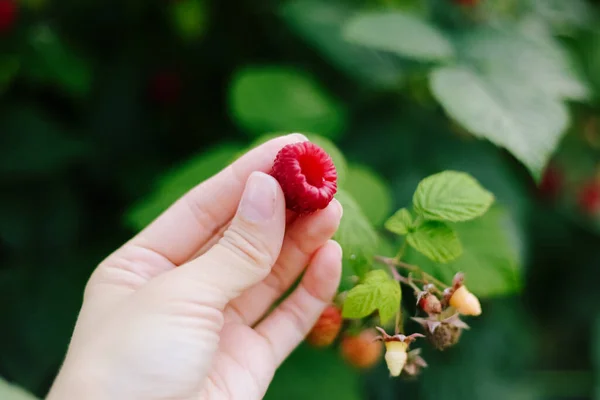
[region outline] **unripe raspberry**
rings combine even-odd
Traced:
[[[338,335],[342,326],[343,319],[340,311],[335,305],[331,305],[326,308],[317,321],[315,325],[305,340],[314,347],[325,347],[331,345]]]
[[[418,300],[418,304],[420,308],[424,311],[429,314],[439,314],[442,310],[442,306],[440,300],[433,294],[429,292],[424,291],[419,294]]]
[[[389,341],[384,343],[386,347],[385,360],[387,365],[391,376],[396,377],[400,375],[403,369],[406,364],[408,356],[407,353],[408,344],[404,342],[398,341]]]
[[[461,315],[477,316],[481,315],[482,311],[480,303],[477,297],[470,292],[464,285],[454,291],[449,300],[449,304],[457,310]]]
[[[342,340],[340,348],[342,356],[349,364],[357,368],[366,369],[370,368],[377,364],[381,356],[382,350],[381,344],[375,341],[377,336],[373,330],[365,330],[357,336],[347,336]]]

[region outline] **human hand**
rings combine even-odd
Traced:
[[[296,134],[274,139],[249,152],[217,175],[199,185],[179,200],[144,230],[101,263],[91,277],[85,290],[84,301],[64,364],[47,400],[226,399],[259,399],[263,397],[277,367],[303,339],[336,292],[341,272],[341,248],[330,239],[337,229],[342,213],[341,205],[334,199],[326,209],[307,216],[298,217],[286,211],[283,194],[277,182],[267,174],[278,151],[286,144],[307,140]],[[290,287],[304,270],[308,266],[301,282],[285,300],[271,311],[271,307]]]

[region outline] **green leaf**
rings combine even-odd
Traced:
[[[407,208],[403,208],[398,210],[395,214],[386,221],[384,227],[391,232],[395,233],[399,235],[405,235],[411,230],[413,226],[413,222],[412,217],[410,213]]]
[[[233,80],[230,92],[230,109],[237,123],[249,133],[255,136],[269,131],[312,132],[331,138],[336,138],[340,136],[345,126],[346,120],[346,112],[339,103],[331,98],[309,75],[295,69],[275,66],[266,67],[248,67],[238,71]]]
[[[92,81],[92,73],[90,65],[86,59],[77,55],[47,26],[37,26],[30,32],[29,41],[29,51],[22,65],[26,76],[38,83],[58,86],[74,96],[83,96],[89,92]]]
[[[359,373],[342,360],[338,353],[333,349],[316,349],[304,344],[297,348],[276,372],[275,376],[265,396],[265,400],[304,400],[308,399],[319,400],[362,400]]]
[[[568,53],[561,46],[546,30],[531,28],[524,32],[516,27],[511,26],[504,29],[493,29],[489,28],[475,30],[463,36],[459,42],[460,47],[463,51],[463,55],[475,69],[502,80],[511,81],[547,96],[559,99],[572,99],[579,100],[586,99],[590,94],[587,85],[576,71]]]
[[[343,314],[344,318],[363,318],[378,310],[381,323],[384,324],[393,318],[396,314],[400,307],[401,295],[401,290],[399,282],[395,281],[384,270],[375,270],[368,273],[362,283],[356,286],[349,291],[344,301]]]
[[[181,37],[186,40],[196,39],[204,33],[207,20],[206,4],[204,0],[179,0],[171,3],[171,12],[173,23]]]
[[[446,263],[459,257],[462,253],[462,246],[455,230],[443,222],[435,221],[428,221],[416,227],[414,231],[409,233],[406,237],[408,244],[431,260],[442,263]]]
[[[480,185],[473,177],[465,173],[453,171],[445,171],[426,178],[420,182],[414,195],[413,200],[414,209],[416,213],[422,215],[425,219],[432,220],[458,222],[471,220],[484,214],[494,201],[494,196]]]
[[[348,18],[353,14],[353,10],[342,2],[333,0],[325,2],[317,0],[296,0],[285,2],[281,10],[282,16],[294,31],[305,39],[308,43],[319,51],[333,64],[351,76],[368,85],[378,87],[396,87],[401,81],[404,75],[402,63],[395,55],[352,44],[345,40],[342,36],[341,28]]]
[[[359,14],[350,20],[344,28],[344,36],[351,42],[375,49],[394,53],[421,61],[436,61],[445,60],[453,57],[454,51],[452,44],[440,30],[415,16],[399,12],[384,11],[386,12],[367,12]]]
[[[563,133],[568,126],[569,118],[565,105],[559,100],[533,90],[522,82],[511,79],[507,76],[499,77],[492,75],[484,75],[464,66],[452,66],[435,69],[430,76],[431,91],[450,116],[465,127],[472,133],[508,150],[526,166],[535,178],[539,179],[548,159],[557,146]]]
[[[3,400],[36,400],[37,398],[23,389],[17,386],[11,384],[5,380],[0,377],[0,398]]]
[[[352,165],[348,170],[348,178],[343,185],[344,190],[350,193],[359,205],[370,222],[375,226],[379,226],[389,214],[391,210],[392,200],[391,190],[385,181],[378,175],[367,167]]]
[[[336,197],[343,207],[344,211],[340,224],[334,238],[341,246],[343,250],[343,265],[346,276],[348,270],[352,269],[356,275],[362,278],[371,267],[373,257],[378,245],[378,237],[376,232],[367,219],[356,202],[351,195],[343,190],[339,190]]]
[[[468,222],[451,224],[461,239],[463,250],[462,256],[455,260],[443,266],[435,263],[413,251],[407,253],[407,261],[417,265],[444,281],[450,283],[455,273],[461,271],[465,273],[467,286],[477,296],[486,297],[511,294],[519,290],[522,285],[522,262],[523,258],[522,249],[525,239],[525,233],[515,222],[507,211],[499,206],[494,206],[482,217]]]
[[[142,229],[164,211],[180,197],[193,187],[217,173],[229,164],[238,153],[241,147],[237,145],[224,143],[184,163],[159,179],[156,190],[147,198],[141,201],[130,210],[126,216],[127,224],[136,229]]]

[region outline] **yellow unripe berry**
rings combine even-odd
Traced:
[[[482,312],[480,303],[477,297],[470,292],[468,290],[465,286],[461,286],[453,293],[448,303],[460,313],[460,314],[472,316],[479,316]]]
[[[385,343],[386,349],[385,360],[391,375],[391,376],[396,377],[400,375],[407,361],[407,350],[408,344],[400,341],[389,341]]]

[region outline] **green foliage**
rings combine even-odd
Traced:
[[[451,282],[453,275],[462,270],[467,278],[467,284],[470,290],[479,297],[487,297],[512,294],[519,290],[522,284],[521,271],[523,260],[522,248],[524,244],[523,232],[517,227],[506,210],[498,206],[494,206],[482,217],[468,222],[451,224],[452,228],[460,238],[463,245],[463,251],[461,256],[445,265],[441,266],[414,252],[407,253],[407,260],[432,273],[446,282]]]
[[[179,0],[172,3],[171,8],[172,18],[174,26],[181,37],[186,40],[196,39],[202,35],[205,29],[207,20],[206,0]]]
[[[406,237],[407,243],[415,249],[434,261],[442,263],[446,263],[455,259],[462,254],[462,246],[454,229],[453,229],[445,223],[438,221],[426,221],[416,227],[414,231],[408,233]]]
[[[127,217],[127,221],[130,226],[139,230],[147,225],[184,194],[199,183],[217,173],[231,162],[239,151],[240,147],[233,144],[222,144],[190,160],[168,173],[158,180],[156,190],[147,198],[141,201],[130,210]]]
[[[4,380],[5,379],[0,378],[0,398],[4,400],[36,400],[37,398],[21,388],[11,384]]]
[[[566,108],[558,99],[550,98],[546,94],[533,91],[510,79],[482,74],[464,66],[436,68],[431,75],[431,90],[450,116],[474,134],[487,139],[499,146],[504,147],[525,164],[536,179],[540,178],[543,169],[565,130],[569,119]]]
[[[386,221],[384,225],[387,230],[393,233],[400,235],[405,235],[409,233],[413,228],[413,221],[412,216],[406,207],[398,210],[395,214]]]
[[[360,400],[360,382],[358,373],[342,361],[338,354],[331,349],[319,350],[303,344],[292,354],[276,372],[274,382],[270,385],[265,400],[277,400],[281,399],[294,400],[304,400],[308,399],[321,400],[341,399],[339,400]]]
[[[386,182],[378,175],[368,168],[362,166],[352,165],[348,171],[348,176],[343,187],[356,201],[372,225],[378,226],[383,222],[390,212],[392,204],[392,197],[390,189]]]
[[[344,210],[343,216],[338,229],[334,237],[342,247],[343,251],[343,266],[345,271],[352,271],[360,277],[363,277],[369,269],[374,255],[378,245],[378,238],[376,232],[356,202],[351,195],[343,190],[339,190],[336,197],[341,204]]]
[[[482,187],[475,179],[468,174],[454,171],[445,171],[429,177],[420,182],[413,197],[413,204],[416,213],[424,218],[429,220],[458,222],[471,220],[484,214],[490,207],[494,199],[493,195]]]
[[[370,315],[377,310],[382,324],[386,323],[392,319],[400,309],[401,293],[400,283],[393,279],[384,270],[373,270],[365,275],[364,280],[348,292],[344,302],[342,314],[344,318],[363,318]]]
[[[296,0],[285,2],[282,7],[281,13],[290,27],[324,55],[329,60],[341,70],[350,76],[355,78],[360,82],[370,86],[386,88],[397,86],[402,80],[404,73],[401,62],[392,55],[382,52],[350,43],[344,39],[340,28],[353,14],[352,9],[341,1]]]
[[[50,27],[41,25],[33,28],[29,34],[29,48],[23,63],[23,72],[30,79],[35,82],[47,85],[56,86],[74,96],[83,96],[89,92],[92,81],[92,72],[88,60],[78,55],[64,43],[61,39]]]
[[[443,34],[433,26],[415,16],[399,12],[385,11],[387,12],[369,12],[357,15],[350,20],[344,28],[344,36],[351,42],[378,50],[391,52],[403,56],[423,61],[430,61],[445,60],[453,57],[454,51],[452,44]],[[405,40],[408,36],[412,40]]]
[[[250,134],[255,135],[270,131],[282,131],[313,132],[331,138],[338,138],[344,129],[346,116],[343,107],[323,90],[312,77],[296,69],[277,66],[248,67],[238,71],[231,84],[230,97],[230,103],[231,113],[240,126]]]

